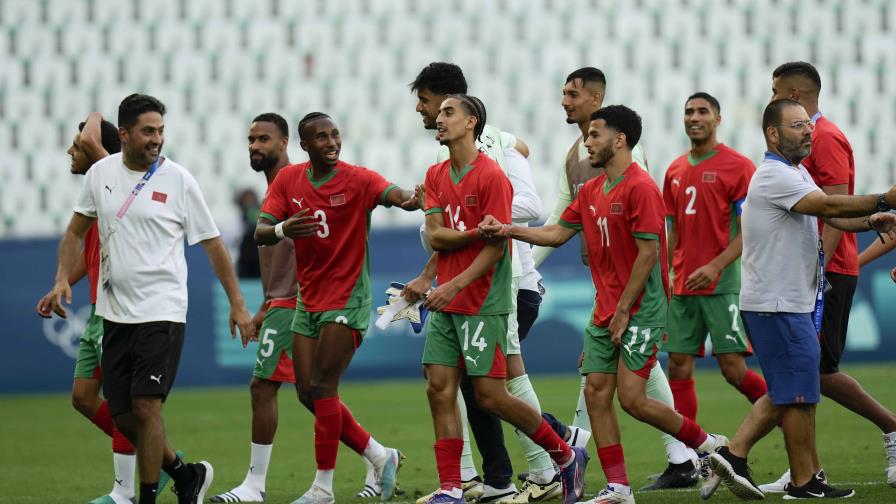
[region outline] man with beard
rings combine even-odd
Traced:
[[[768,151],[763,162],[751,180],[742,216],[743,251],[740,307],[743,321],[768,384],[768,393],[757,401],[729,445],[710,455],[710,465],[735,494],[744,499],[763,499],[764,494],[751,479],[746,459],[752,446],[778,425],[782,426],[790,469],[790,479],[785,498],[835,498],[852,496],[854,491],[833,488],[821,477],[815,441],[815,410],[820,398],[819,339],[824,301],[824,255],[819,238],[817,217],[824,218],[826,225],[850,232],[874,230],[896,236],[896,216],[885,212],[896,205],[896,186],[885,194],[864,196],[828,195],[816,186],[807,170],[800,163],[811,153],[814,124],[800,102],[789,99],[772,100],[764,111],[762,125]]]
[[[620,406],[633,417],[673,436],[695,450],[709,452],[726,443],[726,437],[708,434],[692,420],[678,413],[668,404],[648,397],[646,389],[648,379],[656,365],[656,353],[664,331],[668,306],[663,201],[658,187],[651,177],[632,160],[631,152],[641,136],[641,118],[632,109],[615,104],[592,113],[586,144],[592,166],[604,168],[604,173],[586,182],[556,224],[535,228],[509,227],[489,215],[479,229],[488,237],[496,235],[525,241],[534,245],[559,247],[581,231],[587,244],[589,265],[596,292],[592,319],[585,331],[584,354],[580,370],[586,378],[585,400],[599,459],[608,484],[590,503],[595,504],[634,504],[634,498],[628,479],[618,422],[614,407],[614,397],[618,391]]]

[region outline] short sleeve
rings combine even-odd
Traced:
[[[832,134],[821,131],[813,139],[812,145],[811,162],[807,167],[811,169],[810,172],[817,183],[822,186],[828,186],[848,184],[850,179],[850,148]]]
[[[517,142],[517,137],[511,133],[506,132],[502,131],[500,136],[501,146],[505,149],[514,149]]]
[[[665,175],[662,195],[665,207],[665,213],[666,217],[674,219],[676,214],[675,201],[671,185],[671,181],[673,177],[673,165],[668,168]]]
[[[645,182],[633,184],[629,192],[627,205],[626,220],[634,236],[642,238],[646,235],[654,235],[658,238],[665,230],[664,221],[664,204],[658,189],[655,184],[645,181]]]
[[[578,230],[582,230],[581,206],[581,202],[587,191],[580,190],[577,197],[570,203],[562,213],[557,222],[557,224],[567,228]]]
[[[770,203],[783,209],[789,211],[804,197],[810,193],[820,190],[805,171],[805,179],[800,171],[783,167],[776,167],[766,171],[763,187]]]
[[[646,171],[648,171],[648,162],[643,148],[640,143],[633,148],[632,153],[632,161]]]
[[[281,171],[270,185],[260,209],[260,216],[274,223],[278,223],[285,220],[289,217],[289,202],[287,196],[287,190],[288,179],[293,169],[289,171]]]
[[[77,202],[74,208],[74,212],[93,218],[97,218],[97,211],[93,192],[92,188],[94,184],[93,180],[99,170],[89,170],[84,178],[81,191]]]
[[[482,199],[480,211],[481,216],[490,215],[496,218],[500,222],[509,224],[512,220],[512,204],[513,190],[510,182],[506,175],[498,168],[488,172],[481,181],[481,189]]]
[[[219,236],[220,234],[209,209],[203,197],[198,184],[191,176],[187,175],[184,177],[185,189],[184,213],[183,222],[186,233],[186,237],[189,245],[193,245],[202,241]]]
[[[436,180],[437,176],[436,173],[438,165],[434,165],[428,169],[425,180],[425,198],[424,211],[426,215],[433,213],[440,213],[443,211],[440,200],[438,196],[438,185]]]
[[[740,164],[740,168],[735,175],[729,185],[729,199],[734,203],[737,215],[741,214],[742,205],[745,200],[748,190],[750,181],[755,171],[755,167],[751,161],[744,159]]]
[[[377,172],[373,170],[364,168],[364,173],[367,178],[368,209],[372,210],[379,205],[387,206],[386,199],[387,194],[393,189],[397,188],[398,186],[389,182],[381,175]]]

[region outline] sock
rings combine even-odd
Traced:
[[[534,471],[530,470],[527,479],[531,481],[540,485],[545,485],[553,481],[557,473],[556,469],[552,466],[553,467],[546,469]]]
[[[767,385],[763,377],[751,369],[747,369],[745,376],[737,388],[751,403],[755,403],[759,399],[768,392]]]
[[[363,462],[364,460],[366,471],[365,482],[365,486],[369,486],[379,490],[380,488],[375,469],[375,467],[366,457],[362,457]]]
[[[315,400],[314,403],[315,416],[314,431],[314,445],[318,470],[333,470],[335,466],[342,424],[342,406],[338,396]]]
[[[263,492],[265,489],[267,472],[272,451],[272,444],[261,444],[251,443],[250,458],[250,465],[242,486],[247,486]]]
[[[365,430],[361,426],[355,419],[350,411],[345,404],[340,402],[342,423],[341,428],[340,440],[360,455],[364,455],[367,446],[372,438],[370,434]]]
[[[544,471],[553,468],[553,463],[549,455],[539,446],[517,429],[515,430],[528,463],[528,468],[530,473]],[[506,386],[509,393],[527,403],[541,413],[541,409],[538,398],[526,373],[516,378],[507,381]]]
[[[107,435],[112,436],[114,425],[109,410],[107,402],[104,400],[94,415],[90,420]]]
[[[669,382],[658,361],[653,367],[646,383],[646,393],[647,397],[662,402],[672,408],[675,409],[675,398]],[[697,455],[690,449],[685,446],[677,439],[674,436],[664,433],[660,436],[664,443],[669,461],[679,461],[673,463],[681,463],[688,459],[693,460],[697,460]]]
[[[162,468],[171,478],[175,483],[180,484],[190,481],[193,477],[193,473],[190,471],[188,466],[180,457],[176,456],[174,460],[169,464],[165,464],[163,460]]]
[[[363,456],[375,464],[380,465],[388,458],[389,454],[383,445],[378,442],[370,435],[368,445],[363,452]]]
[[[597,449],[602,469],[608,482],[629,486],[629,482],[626,471],[624,457],[623,449],[621,444],[616,444]]]
[[[692,420],[696,420],[698,405],[696,391],[693,378],[685,380],[669,380],[669,384],[674,398],[674,407],[680,414]]]
[[[158,482],[153,483],[140,483],[140,493],[139,504],[155,504],[156,502],[157,490]]]
[[[136,454],[113,453],[113,464],[115,472],[115,484],[111,493],[119,495],[127,499],[133,498],[135,494],[135,482]]]
[[[462,394],[458,390],[457,399],[457,403],[459,411],[462,430],[462,439],[463,445],[460,457],[460,464],[463,477],[463,481],[467,481],[478,475],[473,458],[469,436],[467,412],[466,405]]]
[[[450,492],[455,489],[461,489],[460,463],[460,456],[463,449],[463,440],[456,438],[448,438],[435,441],[434,448],[438,474],[440,483],[440,487],[443,491]]]
[[[532,441],[545,450],[556,463],[563,468],[567,467],[574,459],[574,454],[570,448],[554,431],[546,421],[542,417],[540,426],[529,436]]]
[[[580,389],[574,417],[571,425],[590,431],[591,431],[590,419],[588,413],[587,406],[585,401],[584,392],[586,381],[586,377],[582,375],[580,383]]]
[[[117,453],[131,455],[136,453],[136,450],[134,446],[126,436],[113,426],[112,437],[112,448],[114,453]]]
[[[570,439],[571,432],[568,426],[559,421],[555,416],[549,413],[542,411],[542,416],[549,424],[552,428],[560,437],[566,441]]]
[[[327,492],[332,495],[333,491],[332,487],[333,481],[334,469],[318,469],[314,480],[313,485]]]
[[[671,464],[681,464],[689,461],[696,462],[697,458],[696,453],[681,442],[675,439],[675,442],[666,446],[667,455],[668,459]]]
[[[708,451],[699,449],[709,438],[706,432],[695,422],[687,417],[683,417],[683,423],[676,437],[679,440],[688,446],[699,451]]]
[[[887,458],[888,462],[888,465],[896,465],[896,430],[894,432],[883,434],[884,444]]]

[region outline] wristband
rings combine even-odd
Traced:
[[[284,222],[280,222],[274,226],[274,232],[276,237],[281,240],[285,238],[285,235],[283,230],[284,224]]]

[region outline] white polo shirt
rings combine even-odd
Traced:
[[[140,323],[154,321],[186,322],[187,309],[187,267],[184,255],[184,237],[191,245],[220,235],[195,179],[184,167],[168,159],[164,160],[122,217],[116,217],[127,198],[145,173],[127,169],[120,153],[106,157],[94,164],[85,177],[83,189],[74,211],[89,217],[97,217],[101,248],[101,266],[96,313],[106,319],[120,323]]]

